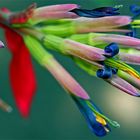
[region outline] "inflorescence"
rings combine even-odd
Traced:
[[[35,3],[24,10],[17,12],[13,12],[6,8],[0,8],[0,26],[4,31],[8,49],[9,49],[12,54],[12,59],[10,65],[10,79],[14,97],[19,111],[23,117],[27,117],[29,115],[32,99],[34,95],[36,87],[36,82],[35,75],[31,60],[31,54],[38,63],[49,71],[66,91],[76,104],[86,120],[91,131],[98,136],[104,136],[111,130],[110,125],[117,127],[121,126],[117,122],[110,119],[103,114],[93,102],[85,90],[80,85],[64,68],[54,57],[49,51],[50,50],[56,51],[72,59],[79,67],[92,76],[103,79],[105,81],[128,94],[136,97],[140,97],[140,73],[128,64],[136,65],[140,65],[140,39],[136,38],[137,34],[136,33],[137,28],[140,28],[140,21],[139,17],[140,13],[140,7],[136,5],[130,6],[130,11],[132,12],[133,16],[120,15],[119,11],[119,7],[102,7],[90,10],[82,9],[77,4],[64,4],[48,6],[37,8]],[[7,111],[11,111],[11,107],[1,100],[0,106]],[[0,41],[0,48],[4,47],[3,43]]]

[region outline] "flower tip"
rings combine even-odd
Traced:
[[[8,106],[6,110],[9,114],[10,113],[13,111],[13,108],[10,106]]]
[[[112,125],[117,128],[120,128],[120,124],[117,122],[116,121],[112,121]]]
[[[140,97],[140,93],[135,93],[134,97],[135,96],[136,97]]]
[[[27,8],[30,9],[35,9],[37,7],[37,3],[33,2],[35,3],[33,3]]]
[[[64,4],[66,5],[66,9],[72,10],[73,9],[81,7],[80,6],[76,4]]]
[[[116,18],[115,23],[121,25],[126,25],[130,23],[131,23],[132,20],[131,17],[127,16],[116,16]]]
[[[0,41],[0,48],[4,48],[5,47],[2,41]]]
[[[19,100],[21,101],[16,101],[17,106],[20,114],[23,118],[28,118],[28,117],[30,113],[30,108],[31,104],[24,101],[23,101]]]
[[[13,109],[12,108],[11,106],[6,103],[6,102],[1,99],[0,100],[0,108],[5,111],[9,113],[11,113]]]

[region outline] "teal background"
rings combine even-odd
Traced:
[[[6,101],[13,107],[13,112],[9,114],[4,112],[0,109],[0,140],[96,140],[100,139],[109,140],[140,140],[140,99],[138,98],[132,97],[122,92],[106,83],[102,80],[92,77],[87,74],[75,65],[70,59],[63,56],[57,53],[52,52],[59,61],[80,83],[88,92],[94,101],[103,111],[106,115],[115,120],[119,122],[122,126],[118,129],[112,128],[112,132],[103,138],[99,138],[92,134],[88,128],[86,122],[73,102],[70,98],[66,93],[49,73],[43,68],[33,60],[35,70],[38,83],[38,87],[32,106],[31,114],[28,119],[23,119],[19,114],[16,108],[13,98],[9,81],[8,73],[8,69],[11,55],[7,49],[0,49],[0,96]],[[0,7],[6,7],[12,10],[21,10],[27,7],[30,3],[36,2],[40,6],[63,3],[76,3],[80,5],[84,8],[90,8],[90,9],[103,6],[110,6],[121,5],[125,6],[120,10],[124,14],[129,14],[128,8],[130,4],[136,3],[140,5],[139,0],[73,0],[0,0]],[[2,30],[0,30],[0,39],[5,42]],[[137,67],[138,71],[140,68]]]

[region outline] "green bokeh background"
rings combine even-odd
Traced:
[[[0,96],[6,101],[13,107],[13,112],[9,114],[4,112],[0,109],[0,140],[95,140],[100,139],[91,133],[87,126],[86,122],[73,102],[63,89],[59,85],[51,75],[43,68],[39,65],[33,60],[35,70],[38,83],[38,87],[32,106],[31,114],[28,119],[23,119],[19,114],[16,108],[13,98],[10,85],[8,74],[8,69],[11,56],[7,49],[0,49]],[[70,59],[53,52],[55,56],[59,61],[80,83],[88,92],[94,101],[103,111],[107,115],[111,118],[121,123],[121,128],[118,129],[112,128],[112,132],[102,139],[107,140],[140,140],[140,99],[132,97],[112,87],[103,81],[95,78],[88,75],[83,71],[78,68]],[[129,13],[128,9],[129,5],[135,3],[140,5],[139,0],[73,0],[0,0],[0,7],[6,7],[12,10],[20,10],[26,8],[30,3],[36,2],[40,6],[63,3],[76,3],[80,5],[84,8],[90,8],[90,9],[103,6],[110,6],[121,5],[125,6],[120,10],[124,15]],[[2,30],[0,30],[0,39],[5,42]],[[136,70],[140,69],[138,66]]]

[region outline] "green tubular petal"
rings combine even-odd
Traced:
[[[138,50],[131,48],[120,48],[120,52],[128,53],[129,54],[140,55],[140,50]]]
[[[52,49],[60,52],[64,54],[65,54],[65,47],[63,45],[64,39],[53,35],[47,35],[43,38],[42,42],[43,41],[44,46],[50,49]]]
[[[140,75],[139,72],[138,72],[134,69],[128,65],[123,62],[120,61],[112,58],[108,59],[107,58],[104,62],[105,64],[111,67],[113,67],[121,70],[126,72],[131,75],[137,78],[138,79],[140,79]]]
[[[105,34],[97,33],[89,33],[88,36],[89,36],[88,39],[88,44],[92,46],[95,46],[100,48],[104,48],[105,47],[107,43],[104,43],[106,42],[99,40],[101,41],[96,41],[96,37],[99,37]],[[95,40],[94,41],[94,39],[95,39]]]
[[[53,19],[49,19],[51,20],[46,20],[41,23],[41,24],[46,25],[63,25],[70,24],[72,21],[72,19],[55,19],[57,20]]]
[[[76,34],[69,37],[71,39],[79,42],[93,46],[95,46],[99,48],[103,48],[107,45],[110,44],[103,41],[96,41],[96,38],[94,41],[94,38],[104,35],[102,32],[102,34],[100,33],[90,33],[86,34]]]
[[[120,125],[119,123],[108,118],[94,109],[92,105],[89,101],[86,101],[91,110],[97,115],[103,118],[111,124],[112,126],[117,128],[121,126]]]
[[[35,59],[42,65],[49,70],[49,71],[60,84],[62,87],[76,96],[77,96],[83,99],[89,99],[89,97],[85,90],[81,87],[77,81],[63,68],[54,58],[53,56],[44,49],[42,47],[41,43],[34,38],[30,36],[24,36],[24,40],[29,50]]]
[[[101,65],[98,65],[98,66],[90,63],[88,62],[75,57],[73,57],[73,59],[78,66],[89,74],[93,76],[96,76],[96,71],[101,68]]]
[[[51,19],[43,20],[45,19],[36,20],[30,19],[29,23],[30,22],[33,26],[37,26],[40,25],[38,26],[42,25],[40,26],[53,25],[59,25],[68,24],[72,23],[72,19]]]
[[[64,37],[68,36],[75,33],[73,26],[70,25],[72,24],[65,24],[61,25],[52,25],[51,27],[51,25],[44,27],[40,28],[40,31],[46,34],[50,34],[59,36]]]
[[[135,21],[131,22],[131,25],[140,25],[140,20],[133,20]]]
[[[120,70],[118,70],[117,75],[128,82],[135,87],[140,90],[140,80],[135,78],[136,77],[133,77],[125,72]]]
[[[133,25],[132,28],[140,28],[140,25]]]
[[[70,37],[67,37],[72,40],[77,41],[84,44],[88,44],[88,36],[89,38],[88,34],[73,34],[75,35],[71,35]]]
[[[43,49],[39,42],[35,39],[34,38],[27,35],[25,35],[24,38],[25,43],[27,46],[31,53],[39,63],[43,65],[47,60],[49,63],[49,59],[53,57],[53,56],[48,53],[47,52],[45,49]]]
[[[132,28],[140,28],[140,20],[133,20],[135,21],[131,22]]]
[[[35,30],[27,28],[22,28],[24,29],[20,29],[20,31],[26,34],[28,34],[32,36],[34,38],[35,38],[45,46],[43,47],[49,48],[47,49],[55,50],[57,51],[65,54],[65,48],[63,44],[64,40],[63,38],[53,35],[45,35],[34,29]]]

